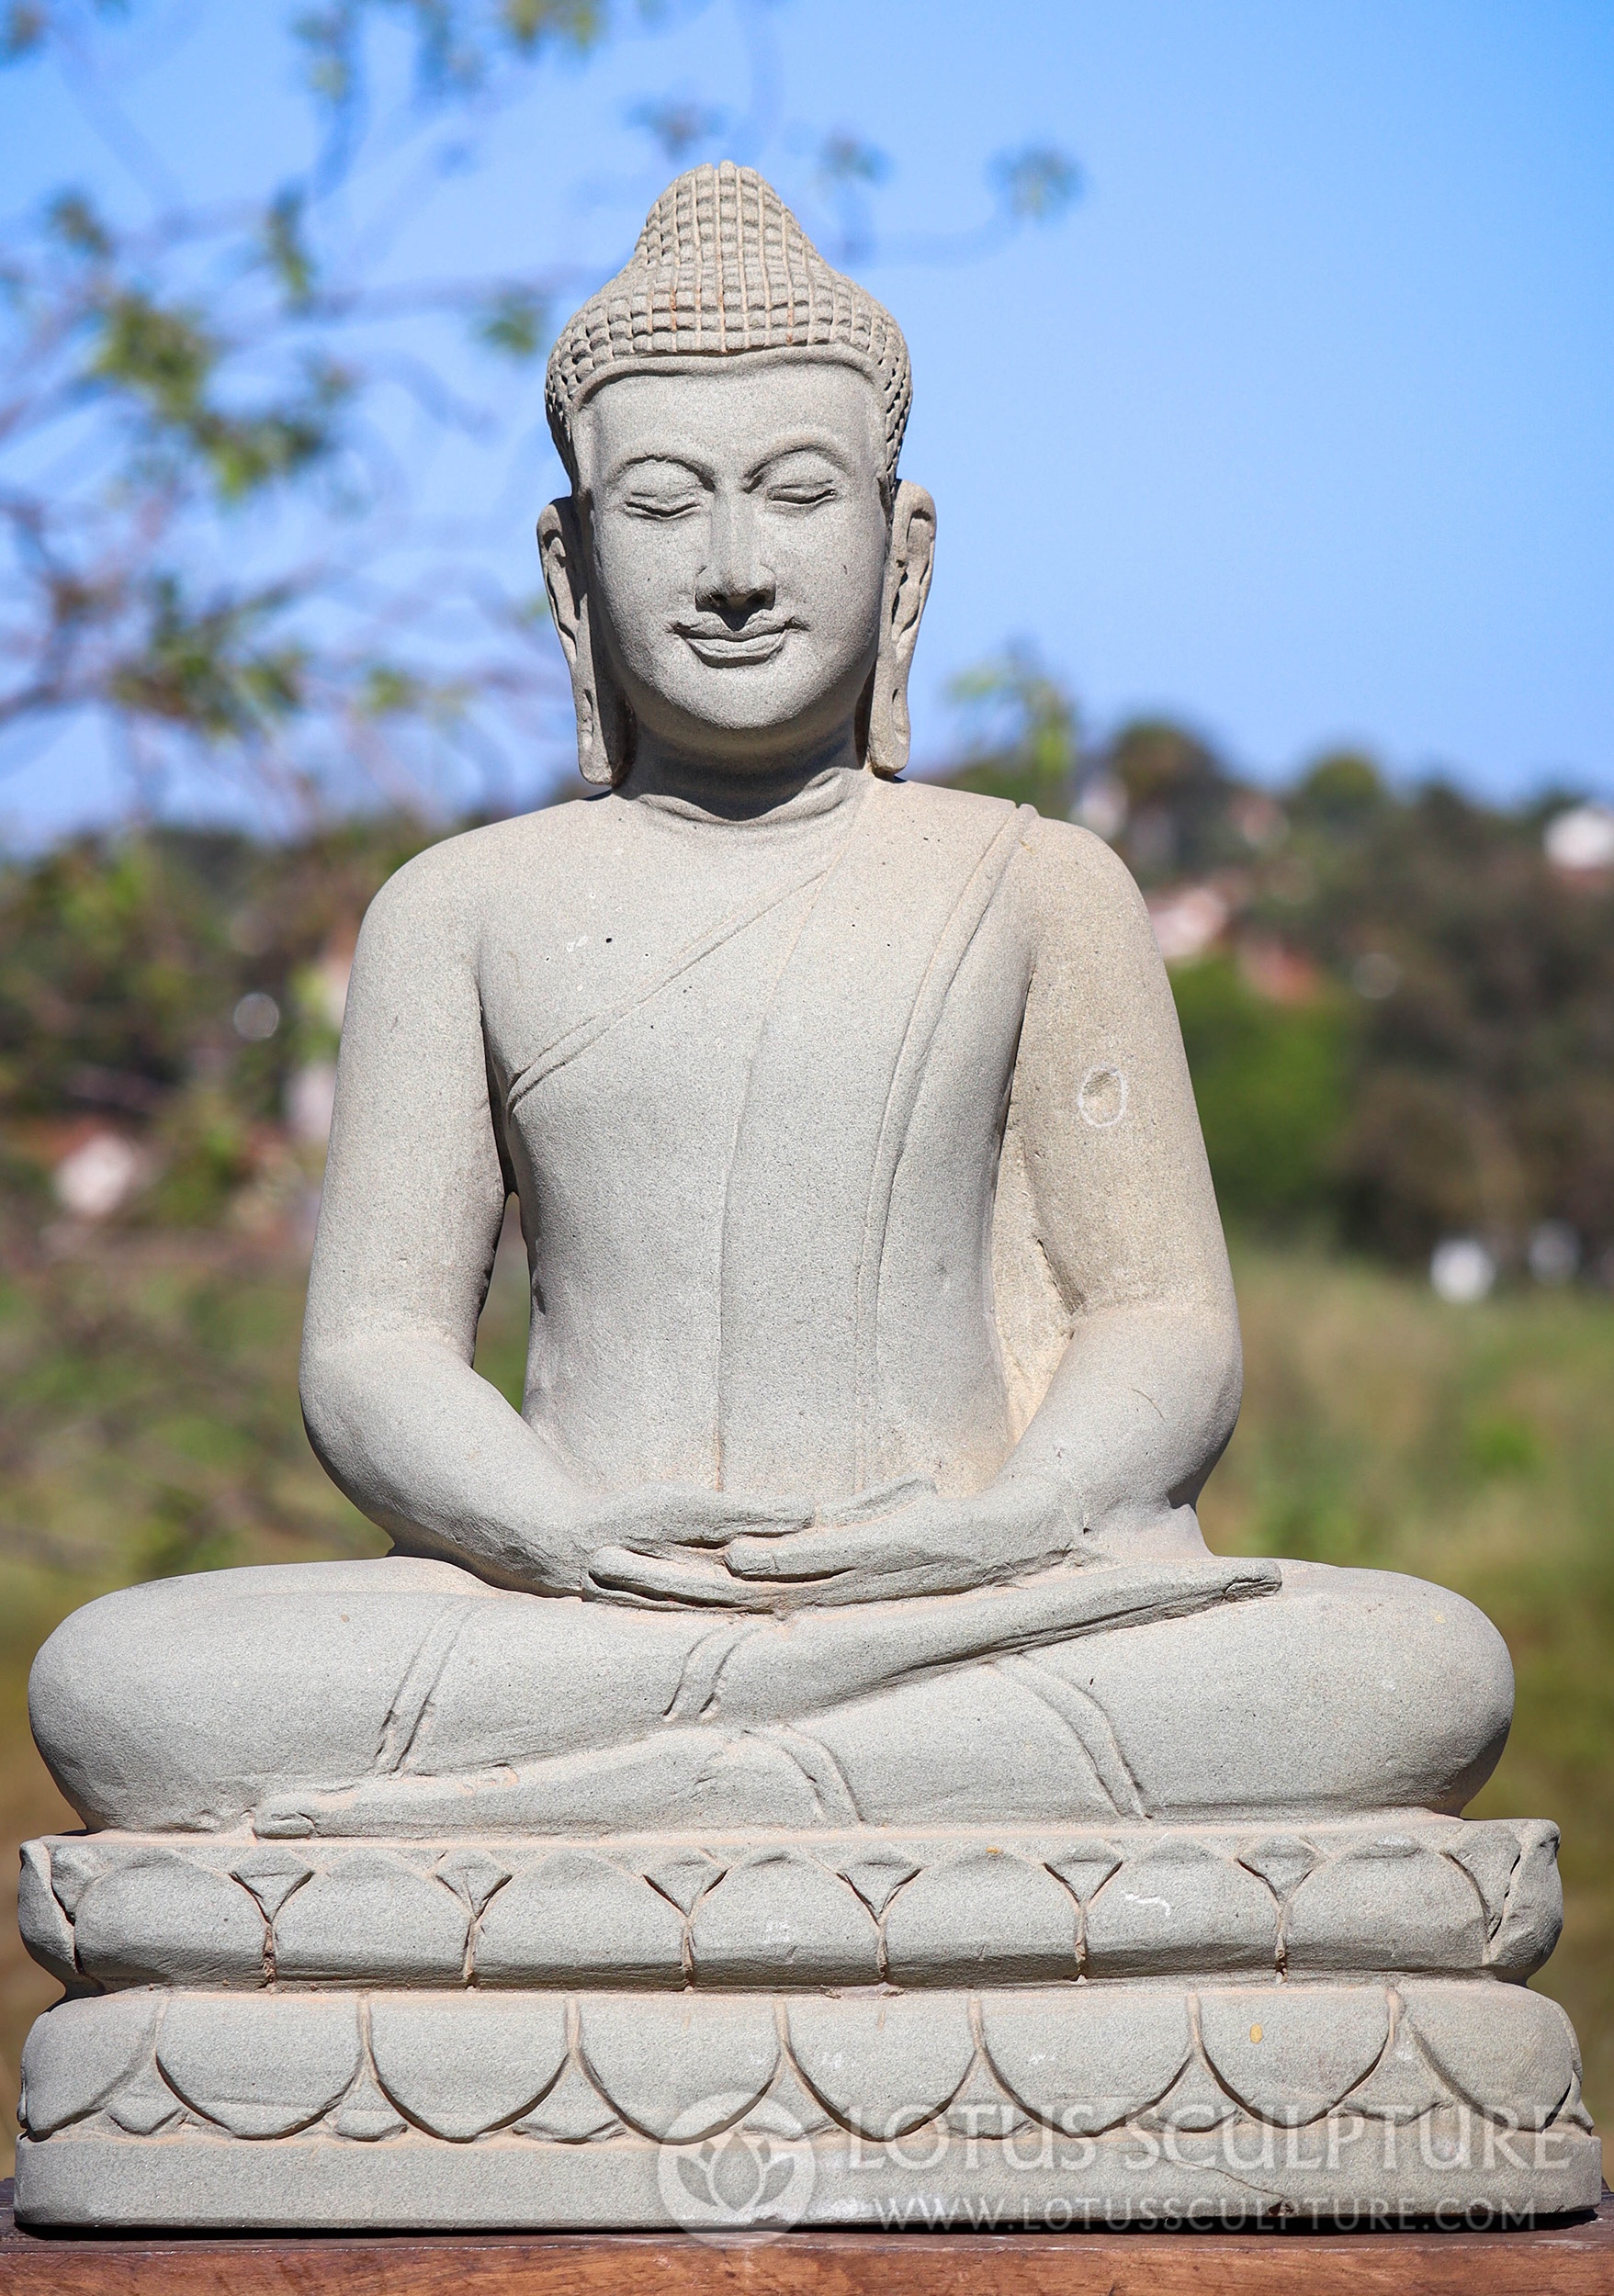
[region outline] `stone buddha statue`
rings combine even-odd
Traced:
[[[1209,1555],[1193,1505],[1235,1424],[1241,1378],[1236,1302],[1169,989],[1136,888],[1100,839],[1027,808],[907,781],[907,681],[932,569],[934,506],[899,470],[909,359],[890,314],[822,260],[766,183],[728,163],[682,176],[653,208],[630,264],[567,326],[549,362],[547,411],[572,490],[538,525],[590,797],[448,839],[401,870],[371,906],[355,962],[308,1310],[301,1385],[309,1437],[335,1482],[393,1541],[385,1559],[226,1571],[127,1589],[76,1613],[40,1651],[30,1689],[36,1738],[88,1836],[33,1847],[24,1930],[70,1990],[31,2039],[18,2207],[39,2222],[660,2223],[669,2149],[789,2121],[821,2217],[864,2213],[845,2147],[985,2110],[1082,2139],[1099,2167],[1053,2168],[1038,2193],[1159,2193],[1115,2148],[1152,2111],[1212,2150],[1237,2130],[1508,2112],[1557,2155],[1514,2178],[1552,2206],[1597,2188],[1566,2023],[1520,1984],[1556,1935],[1552,1828],[1460,1823],[1507,1735],[1512,1674],[1499,1637],[1458,1596],[1394,1575]],[[476,1332],[509,1199],[517,1200],[531,1278],[531,1336],[520,1412],[473,1369]],[[1273,2168],[1270,2195],[1383,2188],[1372,2148],[1347,2171]],[[968,2189],[1009,2175],[1002,2142]]]

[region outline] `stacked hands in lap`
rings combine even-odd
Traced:
[[[612,1601],[778,1613],[803,1604],[866,1603],[959,1592],[1036,1574],[1069,1561],[1074,1542],[1068,1497],[1051,1478],[1031,1475],[967,1497],[943,1497],[928,1477],[897,1477],[843,1503],[818,1509],[803,1503],[674,1485],[647,1487],[615,1496],[575,1534],[582,1594]]]

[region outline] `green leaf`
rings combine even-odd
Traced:
[[[889,159],[875,147],[850,133],[840,131],[826,137],[818,148],[818,170],[829,182],[876,184],[889,174]]]
[[[682,164],[688,153],[713,141],[723,130],[728,116],[722,109],[694,102],[669,100],[648,100],[633,107],[627,115],[629,124],[641,129],[654,138],[671,164]]]
[[[90,361],[90,372],[103,380],[123,386],[143,400],[163,422],[183,425],[191,422],[200,410],[204,389],[217,362],[220,348],[196,312],[181,305],[163,306],[135,288],[114,295],[103,309],[97,343]]]
[[[345,5],[307,11],[292,22],[292,36],[304,51],[304,78],[312,95],[333,109],[339,110],[353,97],[356,78],[356,43],[357,28],[354,6]]]
[[[373,718],[412,713],[420,708],[423,696],[422,681],[411,674],[390,664],[376,663],[367,670],[357,705],[364,715]]]
[[[142,597],[148,617],[144,647],[126,658],[108,681],[112,701],[137,715],[157,720],[213,743],[260,737],[305,705],[306,664],[301,649],[293,644],[260,644],[255,633],[280,605],[274,597],[199,608],[189,602],[175,576],[164,574],[150,579]]]

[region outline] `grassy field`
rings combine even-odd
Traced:
[[[1586,2051],[1586,2095],[1595,2113],[1614,2111],[1614,1307],[1596,1297],[1535,1292],[1462,1311],[1440,1306],[1419,1284],[1320,1258],[1244,1251],[1237,1263],[1248,1363],[1245,1415],[1202,1508],[1213,1547],[1399,1568],[1450,1584],[1482,1604],[1507,1635],[1518,1677],[1518,1718],[1506,1759],[1472,1814],[1550,1816],[1564,1826],[1565,1939],[1540,1984],[1572,2012]],[[207,1237],[98,1246],[94,1256],[16,1265],[0,1278],[0,1375],[8,1400],[0,1437],[0,1822],[11,1840],[73,1825],[27,1736],[24,1682],[30,1652],[59,1617],[97,1592],[143,1577],[230,1563],[379,1551],[384,1542],[329,1486],[308,1451],[296,1410],[295,1363],[303,1271],[296,1262]],[[56,1988],[23,1954],[7,1910],[0,1938],[0,2065],[9,2132],[21,2040]],[[503,1256],[484,1324],[481,1365],[508,1392],[518,1393],[525,1314],[519,1264]]]

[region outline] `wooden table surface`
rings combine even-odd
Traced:
[[[1614,2296],[1614,2199],[1607,2191],[1597,2215],[1531,2229],[1486,2232],[1315,2233],[1311,2231],[935,2234],[810,2232],[710,2240],[648,2234],[417,2234],[261,2238],[168,2235],[111,2238],[31,2234],[15,2227],[8,2184],[0,2188],[0,2290],[9,2296]]]

